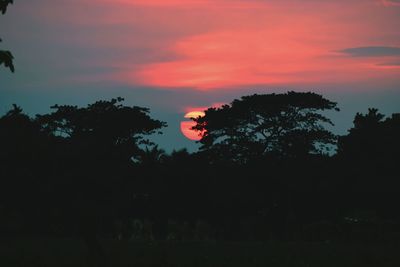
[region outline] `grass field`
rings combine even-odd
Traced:
[[[216,266],[243,267],[260,266],[283,267],[355,267],[359,266],[366,267],[372,266],[381,267],[391,266],[396,267],[400,266],[400,251],[399,247],[384,245],[350,244],[302,243],[272,243],[220,242],[156,242],[108,241],[102,240],[111,267],[126,266],[161,266],[172,267],[178,266],[187,267]],[[39,267],[88,266],[87,249],[82,241],[70,239],[31,239],[1,239],[0,244],[0,266],[5,267]]]

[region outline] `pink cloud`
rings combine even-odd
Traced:
[[[381,3],[385,6],[400,6],[400,1],[398,0],[381,0]]]
[[[343,9],[343,5],[321,4],[314,4],[314,10],[301,11],[301,6],[267,5],[260,9],[238,13],[225,11],[214,18],[214,26],[204,33],[190,35],[179,38],[167,49],[180,57],[176,60],[143,64],[131,71],[120,73],[117,78],[133,83],[159,87],[176,87],[208,89],[265,84],[270,85],[360,80],[383,77],[389,73],[384,71],[376,73],[375,62],[364,59],[356,59],[335,55],[332,51],[358,44],[371,43],[371,38],[381,34],[383,25],[388,25],[381,22],[382,18],[380,13],[368,22],[355,7],[361,8],[364,13],[374,13],[375,6],[356,3],[351,10]],[[396,29],[392,26],[385,29],[383,35],[391,33]],[[234,26],[225,23],[230,20]],[[240,25],[235,24],[235,20],[240,21]],[[205,12],[206,18],[209,13]]]
[[[375,79],[381,81],[395,78],[399,68],[384,68],[378,65],[385,61],[379,58],[353,58],[333,52],[355,47],[372,46],[400,46],[398,11],[395,9],[376,4],[376,0],[321,1],[313,0],[291,0],[273,1],[251,0],[65,0],[56,1],[41,0],[49,4],[43,5],[27,4],[26,10],[46,21],[45,37],[52,43],[52,47],[64,46],[71,49],[69,58],[74,58],[73,65],[109,69],[108,73],[85,75],[82,80],[104,80],[132,85],[161,87],[209,89],[261,85],[303,84],[360,81]],[[90,50],[90,53],[74,57],[74,51]],[[385,5],[397,5],[398,1],[386,0]],[[68,64],[69,57],[62,64]],[[389,61],[398,61],[397,57]]]

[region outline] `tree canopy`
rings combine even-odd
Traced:
[[[140,107],[129,107],[119,104],[125,99],[121,98],[117,98],[109,101],[99,101],[84,107],[70,106],[66,105],[62,106],[56,105],[51,108],[55,110],[53,113],[40,116],[40,114],[37,119],[44,131],[51,135],[67,139],[71,142],[77,144],[80,151],[94,155],[98,158],[102,156],[109,158],[124,160],[129,160],[141,150],[140,145],[150,145],[151,143],[145,136],[159,132],[159,129],[166,126],[166,123],[152,119],[149,115],[149,109]]]
[[[0,0],[0,11],[2,14],[6,14],[5,13],[7,10],[7,8],[9,4],[13,4],[13,0]]]
[[[400,148],[400,114],[385,117],[376,109],[370,109],[367,114],[357,113],[354,120],[354,126],[346,135],[339,137],[338,155],[328,157],[317,153],[323,153],[323,146],[335,142],[335,136],[325,128],[331,121],[323,115],[325,110],[337,110],[336,104],[316,94],[290,92],[285,94],[253,95],[243,97],[219,108],[209,108],[203,117],[196,118],[196,129],[204,131],[201,151],[192,153],[182,150],[168,153],[149,141],[151,135],[162,129],[166,124],[151,117],[147,108],[123,105],[122,98],[100,101],[81,107],[66,105],[57,105],[47,114],[30,117],[16,105],[0,119],[0,211],[3,216],[0,222],[0,233],[50,235],[82,238],[87,244],[88,261],[93,266],[104,266],[108,255],[97,238],[131,238],[139,240],[275,240],[312,241],[341,240],[345,241],[358,240],[358,231],[365,231],[361,236],[375,236],[377,228],[389,230],[373,237],[380,242],[398,228],[385,227],[399,222],[398,205],[400,197],[397,161]]]
[[[15,71],[15,68],[13,64],[13,56],[11,52],[6,50],[0,50],[0,65],[2,65],[3,64],[13,72]],[[13,3],[13,0],[0,0],[0,10],[1,14],[5,14],[5,13],[7,10],[8,5]],[[2,42],[1,38],[0,37],[0,42]]]
[[[400,114],[394,114],[390,117],[385,118],[383,114],[379,113],[378,109],[370,108],[367,114],[357,113],[354,119],[354,126],[349,131],[348,135],[340,137],[338,145],[338,153],[340,156],[353,158],[354,160],[371,161],[371,160],[389,163],[394,161],[398,158],[398,154],[400,150]]]
[[[5,207],[9,214],[15,213],[39,231],[48,231],[45,229],[55,228],[64,233],[73,233],[84,238],[90,250],[97,254],[96,258],[104,258],[98,242],[95,240],[98,227],[107,227],[115,221],[126,215],[132,204],[131,176],[127,177],[127,173],[134,168],[132,157],[139,157],[144,150],[143,145],[152,145],[147,136],[157,132],[167,124],[151,118],[147,108],[121,105],[122,98],[105,101],[98,101],[85,107],[54,105],[51,113],[30,118],[16,105],[6,114],[0,118],[0,174],[2,185],[0,192],[0,208]]]
[[[205,111],[205,116],[193,119],[197,123],[192,129],[202,132],[201,151],[212,151],[222,157],[231,157],[244,162],[264,155],[271,154],[288,157],[305,155],[311,153],[323,153],[324,146],[335,143],[335,136],[323,127],[327,124],[333,125],[332,121],[322,114],[321,111],[330,110],[338,110],[336,103],[330,101],[315,93],[305,93],[289,92],[284,94],[249,95],[235,100],[229,105],[224,105],[220,108],[210,108]]]

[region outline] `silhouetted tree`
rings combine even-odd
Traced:
[[[400,114],[394,114],[390,117],[385,119],[383,114],[379,113],[377,109],[370,108],[366,114],[357,113],[354,120],[354,127],[350,129],[348,135],[340,137],[338,145],[338,154],[344,157],[351,158],[354,160],[387,162],[391,162],[397,158],[400,147]]]
[[[23,224],[23,230],[33,229],[38,230],[41,225],[40,220],[43,221],[39,214],[45,210],[43,202],[47,184],[47,179],[49,171],[53,165],[49,156],[50,143],[47,136],[42,132],[39,124],[27,115],[23,113],[22,109],[15,105],[12,109],[0,118],[0,180],[2,185],[0,191],[0,206],[4,208],[9,214],[15,214]],[[37,207],[44,207],[42,209]]]
[[[370,109],[368,114],[356,114],[353,127],[346,136],[340,138],[337,157],[322,156],[323,146],[335,142],[335,136],[323,127],[332,122],[322,114],[324,110],[336,109],[336,104],[316,94],[291,92],[284,94],[258,95],[244,97],[218,109],[208,109],[204,118],[196,118],[196,129],[205,131],[200,152],[190,153],[186,150],[174,151],[169,155],[150,141],[148,136],[157,132],[166,124],[150,117],[148,109],[121,105],[122,98],[96,102],[85,107],[67,106],[54,106],[51,113],[30,118],[17,106],[0,118],[0,217],[0,232],[5,225],[35,233],[78,235],[86,241],[93,266],[105,265],[106,258],[98,240],[97,235],[130,238],[135,230],[134,223],[146,224],[147,234],[139,235],[157,239],[171,237],[171,223],[182,226],[178,233],[183,239],[198,236],[199,225],[207,226],[205,236],[218,239],[232,240],[277,238],[283,240],[303,238],[318,241],[360,230],[370,233],[382,217],[396,223],[399,199],[398,162],[400,116],[396,114],[386,118],[375,109]]]
[[[6,68],[7,66],[13,73],[15,70],[13,63],[13,56],[11,52],[9,51],[4,50],[0,50],[0,65],[4,64]],[[4,15],[7,10],[8,5],[13,3],[13,0],[0,0],[0,12]],[[2,42],[1,38],[0,37],[0,42]]]
[[[139,152],[143,152],[142,145],[153,145],[145,136],[156,133],[160,133],[159,129],[167,125],[163,122],[151,119],[147,108],[135,107],[127,107],[120,104],[124,99],[118,98],[110,101],[99,101],[84,108],[79,108],[75,106],[52,106],[56,111],[50,114],[36,117],[38,121],[42,126],[44,131],[52,135],[61,137],[72,142],[79,151],[80,155],[85,154],[92,155],[87,159],[102,159],[126,162],[131,161],[133,157],[138,156]]]
[[[320,153],[324,151],[324,145],[335,144],[335,136],[329,131],[324,128],[324,124],[332,124],[331,120],[324,116],[321,111],[334,109],[338,110],[335,103],[330,101],[315,93],[303,93],[289,92],[285,94],[274,94],[245,96],[238,100],[234,100],[230,105],[225,105],[220,108],[210,108],[205,111],[205,116],[193,119],[198,124],[192,129],[204,132],[200,141],[202,145],[201,150],[210,151],[220,159],[227,158],[243,162],[273,153],[282,157],[295,157],[302,156],[312,153]]]
[[[75,175],[79,175],[84,174],[90,176],[94,176],[90,179],[100,181],[105,174],[113,171],[117,171],[119,167],[132,165],[134,158],[139,156],[144,153],[143,145],[149,145],[153,144],[145,137],[157,132],[166,125],[165,123],[151,118],[148,114],[149,110],[145,108],[137,107],[128,107],[120,104],[123,100],[121,97],[110,101],[99,101],[84,108],[79,108],[75,106],[57,106],[51,107],[57,111],[50,114],[37,116],[37,120],[40,124],[43,131],[49,135],[59,139],[62,144],[62,148],[65,153],[61,155],[71,161],[71,166],[67,166],[68,169],[75,169]]]
[[[337,168],[341,169],[346,180],[346,191],[348,191],[348,203],[352,204],[353,212],[364,212],[366,211],[375,213],[380,217],[392,219],[397,219],[400,217],[393,211],[398,209],[399,195],[398,165],[400,146],[400,114],[392,114],[391,117],[386,117],[376,109],[372,108],[365,114],[357,113],[354,120],[354,126],[350,129],[348,135],[339,137],[338,148],[338,161]]]
[[[157,132],[167,124],[150,117],[146,108],[124,106],[119,103],[124,100],[120,98],[109,101],[99,101],[84,108],[72,106],[54,106],[55,112],[37,117],[33,119],[23,113],[21,108],[16,106],[0,118],[0,177],[2,185],[0,189],[0,207],[4,213],[0,215],[9,214],[11,218],[19,218],[12,224],[24,223],[18,230],[37,233],[50,232],[54,228],[58,234],[77,234],[86,240],[92,266],[103,266],[107,262],[96,236],[100,231],[104,231],[115,219],[128,216],[133,201],[130,175],[138,175],[132,170],[133,163],[132,159],[144,151],[142,145],[152,145],[146,136]]]
[[[8,5],[13,3],[13,0],[0,0],[0,11],[2,14],[6,14],[5,13],[7,10]]]
[[[156,145],[149,148],[147,145],[144,150],[141,151],[138,156],[138,163],[147,167],[154,167],[160,164],[165,160],[166,154],[164,150],[159,148],[158,145]]]

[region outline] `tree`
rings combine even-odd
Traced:
[[[338,163],[337,167],[341,172],[340,177],[343,177],[346,190],[342,195],[347,201],[346,206],[354,211],[363,211],[367,210],[372,211],[382,218],[393,220],[399,220],[398,214],[392,211],[398,210],[400,182],[398,178],[399,167],[398,169],[400,145],[400,114],[393,114],[389,117],[387,117],[374,108],[370,108],[366,114],[357,113],[354,119],[354,126],[349,130],[348,134],[340,137],[338,143]]]
[[[138,161],[141,165],[152,168],[162,163],[163,161],[166,157],[165,151],[164,150],[159,148],[157,144],[151,148],[147,147],[142,151],[141,151],[139,156],[138,157]]]
[[[193,129],[200,132],[204,131],[200,141],[202,145],[201,150],[210,151],[219,158],[232,158],[236,161],[247,162],[252,159],[256,159],[269,154],[273,154],[282,157],[293,157],[302,156],[312,153],[320,153],[324,151],[325,145],[334,144],[335,136],[329,131],[324,128],[324,124],[334,124],[320,112],[327,110],[338,110],[335,103],[330,101],[315,93],[303,93],[289,92],[284,94],[270,94],[245,96],[238,100],[234,100],[230,105],[225,105],[220,108],[210,108],[205,111],[205,116],[193,119],[196,123]]]
[[[339,156],[349,158],[359,161],[376,161],[389,163],[396,159],[400,148],[400,114],[392,114],[392,116],[385,119],[383,114],[379,113],[378,109],[370,108],[366,114],[357,113],[354,119],[354,126],[349,131],[348,135],[339,137],[338,148],[338,152]]]
[[[0,208],[26,224],[19,229],[38,234],[58,228],[56,233],[77,235],[83,238],[87,244],[92,266],[105,266],[106,259],[99,243],[96,238],[99,229],[109,229],[113,221],[128,214],[133,201],[130,175],[133,163],[132,158],[144,151],[142,145],[152,145],[147,136],[157,132],[167,124],[150,117],[146,108],[124,106],[122,97],[108,101],[99,101],[82,108],[74,106],[54,106],[55,111],[45,115],[38,115],[33,119],[23,113],[21,108],[15,105],[7,114],[0,118],[0,177],[2,185],[0,192]]]
[[[50,135],[61,137],[67,140],[79,151],[79,155],[89,156],[86,159],[107,160],[127,162],[132,161],[132,157],[138,156],[139,152],[143,152],[142,145],[153,145],[145,136],[156,133],[160,133],[159,129],[166,126],[166,123],[152,119],[148,114],[150,109],[139,107],[127,107],[120,104],[124,99],[118,98],[110,101],[99,101],[92,104],[85,108],[79,108],[75,106],[60,106],[56,105],[51,108],[56,110],[53,113],[37,117],[37,119],[42,126],[43,130]]]
[[[75,203],[74,216],[78,217],[83,216],[82,220],[97,218],[109,212],[114,213],[117,209],[113,203],[120,203],[117,205],[125,205],[124,194],[117,191],[122,188],[124,192],[128,191],[124,178],[126,172],[133,164],[133,158],[138,157],[144,153],[142,146],[153,144],[145,137],[158,132],[166,123],[150,118],[148,109],[139,107],[129,107],[121,105],[122,97],[108,101],[99,101],[85,107],[79,108],[75,106],[54,106],[55,111],[50,114],[38,115],[36,119],[41,126],[43,132],[57,141],[54,145],[56,147],[54,156],[63,164],[57,167],[57,171],[61,173],[66,179],[64,186],[65,198],[72,194],[69,190],[77,193]],[[68,199],[67,206],[74,202]],[[93,218],[86,218],[90,213]]]
[[[6,14],[5,13],[7,10],[7,8],[9,4],[13,4],[13,0],[0,0],[0,11],[2,14]]]
[[[40,129],[39,125],[34,122],[28,115],[24,114],[21,108],[14,104],[12,109],[5,114],[4,116],[0,117],[0,139],[1,149],[0,153],[2,161],[5,160],[16,157],[21,159],[26,158],[32,153],[31,146],[34,145]]]
[[[26,177],[29,172],[23,170],[27,170],[35,165],[35,161],[39,158],[38,149],[41,144],[40,126],[32,120],[28,115],[24,114],[21,108],[13,104],[13,108],[0,118],[0,174],[2,186],[0,194],[1,195],[0,206],[4,205],[13,210],[16,204],[21,208],[20,204],[21,200],[27,192],[24,185],[30,184]]]
[[[13,63],[13,56],[11,52],[9,51],[4,50],[0,50],[0,65],[4,64],[6,68],[7,66],[13,73],[15,70]],[[13,0],[0,0],[0,12],[4,15],[7,10],[8,5],[13,3]],[[0,37],[0,42],[2,42],[1,38]]]

